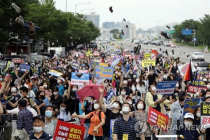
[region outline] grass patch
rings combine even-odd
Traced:
[[[207,46],[194,46],[196,47],[186,44],[187,43],[183,43],[179,42],[180,43],[175,43],[178,45],[187,47],[191,47],[197,49],[199,49],[203,51],[205,49],[203,48]],[[210,48],[207,49],[210,51]]]

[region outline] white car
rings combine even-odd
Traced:
[[[174,47],[175,49],[176,45],[177,44],[172,43],[171,42],[171,47]]]
[[[198,60],[205,61],[205,58],[203,53],[201,52],[193,52],[191,55],[192,61]]]

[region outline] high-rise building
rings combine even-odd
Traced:
[[[95,14],[95,12],[91,12],[89,15],[85,15],[86,17],[87,22],[88,21],[92,21],[95,26],[99,28],[100,18],[100,16]]]
[[[105,22],[103,23],[102,24],[102,28],[108,29],[112,29],[114,26],[115,22]]]

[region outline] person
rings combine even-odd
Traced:
[[[144,101],[143,100],[139,100],[135,105],[136,110],[137,109],[136,111],[130,112],[130,116],[134,117],[135,118],[139,121],[144,123],[144,125],[143,126],[146,131],[140,135],[140,138],[139,135],[136,135],[136,140],[141,140],[139,139],[143,140],[143,139],[147,140],[151,140],[151,137],[149,125],[147,122],[147,114],[145,113],[146,105]]]
[[[62,101],[62,97],[59,93],[59,91],[58,87],[54,86],[56,87],[53,87],[53,94],[50,96],[49,101],[50,101],[52,105],[56,105],[56,106],[60,107],[61,101]]]
[[[17,90],[18,91],[16,87],[13,86],[10,90],[12,98],[11,96],[10,100],[11,101],[6,104],[6,109],[9,110],[15,109],[13,108],[15,107],[14,104],[21,98],[19,94],[17,94]]]
[[[113,135],[114,133],[113,140],[124,140],[122,139],[131,140],[135,140],[136,138],[136,133],[134,129],[134,125],[136,124],[137,120],[134,118],[129,116],[129,112],[131,111],[130,106],[128,103],[124,103],[122,107],[123,116],[117,119],[116,120],[114,124],[114,130]]]
[[[194,120],[193,125],[197,125],[195,126],[199,128],[200,124],[200,116],[201,118],[200,110],[200,106],[198,106],[194,109],[193,113],[194,117]]]
[[[46,107],[45,116],[45,125],[43,130],[48,134],[52,136],[54,136],[55,129],[57,124],[57,120],[54,119],[53,116],[55,114],[55,110],[54,106],[48,106]]]
[[[173,103],[172,104],[170,108],[171,109],[170,114],[171,118],[170,116],[169,120],[171,123],[172,128],[171,133],[171,135],[175,135],[176,133],[177,120],[180,120],[180,125],[184,124],[183,123],[183,115],[182,115],[184,110],[183,107],[184,109],[184,104],[186,96],[186,92],[182,91],[181,91],[178,96],[179,96],[177,101]],[[175,138],[170,139],[173,140],[175,140]]]
[[[106,117],[105,121],[105,125],[103,130],[105,139],[106,140],[110,139],[110,130],[109,132],[110,126],[110,122],[112,119],[116,119],[122,117],[122,114],[120,113],[121,107],[122,106],[120,102],[118,101],[114,101],[112,105],[112,109],[111,110],[106,108],[106,107],[103,103],[103,99],[104,89],[100,88],[99,87],[100,97],[99,102],[103,112],[104,112]]]
[[[155,72],[154,74],[154,70],[152,69],[151,68],[149,73],[147,73],[145,80],[149,80],[149,85],[150,85],[154,84],[155,80],[158,76]]]
[[[71,115],[67,108],[67,100],[68,99],[64,98],[63,97],[62,102],[60,105],[60,109],[58,117],[58,119],[63,121],[68,122],[71,120]]]
[[[43,91],[38,91],[36,94],[35,101],[38,106],[39,106],[40,112],[42,116],[45,116],[45,105],[46,105],[43,101],[45,98],[45,92]]]
[[[201,137],[197,129],[193,128],[194,115],[191,113],[186,113],[184,116],[184,127],[180,129],[180,135],[181,135],[187,140],[201,140]]]
[[[90,113],[94,110],[93,106],[93,102],[95,99],[95,97],[91,96],[90,97],[86,97],[84,100],[86,101],[82,101],[81,108],[82,112],[83,110],[85,114],[86,115]],[[84,124],[85,128],[86,128],[84,137],[85,139],[88,135],[88,130],[90,126],[90,119],[85,119]]]
[[[17,116],[17,129],[20,130],[25,129],[29,136],[30,135],[33,133],[33,114],[26,108],[27,102],[26,100],[22,99],[18,101],[18,107],[20,111],[19,112]]]
[[[63,82],[65,81],[64,78],[61,78],[57,80],[57,85],[60,97],[61,96],[63,96],[65,89],[64,91],[64,87]]]
[[[146,90],[145,89],[145,85],[143,81],[143,76],[140,76],[140,78],[137,78],[136,81],[132,86],[133,96],[135,96],[133,97],[138,96],[138,99],[140,99],[144,101],[145,100],[145,96]],[[140,98],[139,95],[136,95],[136,91],[138,91],[140,94]]]
[[[120,94],[117,98],[120,103],[122,104],[126,101],[126,97],[129,95],[126,95],[126,91],[125,88],[121,88],[120,93]]]
[[[33,127],[34,133],[32,133],[29,137],[30,140],[53,140],[52,136],[51,136],[43,131],[43,129],[45,125],[45,120],[42,116],[38,115],[39,116],[35,116],[33,119]]]
[[[52,94],[52,92],[49,88],[47,82],[44,82],[43,84],[44,90],[46,94],[46,97],[50,97]]]
[[[96,140],[102,140],[103,136],[103,131],[102,127],[105,123],[105,114],[101,111],[100,110],[100,105],[98,101],[97,100],[94,104],[94,109],[96,110],[86,115],[79,115],[73,114],[72,117],[74,117],[82,119],[90,119],[90,127],[88,131],[88,137],[84,140],[94,140],[94,136]]]

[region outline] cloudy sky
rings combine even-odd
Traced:
[[[168,23],[175,22],[181,23],[180,22],[186,19],[195,19],[197,20],[202,17],[206,14],[210,14],[210,10],[209,8],[210,4],[210,0],[67,0],[68,12],[75,12],[75,4],[86,3],[91,2],[91,4],[79,5],[77,7],[77,13],[81,13],[81,10],[94,8],[94,10],[89,10],[83,11],[84,14],[88,14],[91,12],[95,12],[100,15],[100,27],[102,27],[102,23],[108,21],[122,21],[123,17],[128,21],[135,24],[139,28],[143,28],[145,29],[159,25],[164,25]],[[66,0],[56,0],[56,8],[65,11],[66,7]],[[109,12],[109,7],[112,6],[114,12],[112,13]]]

